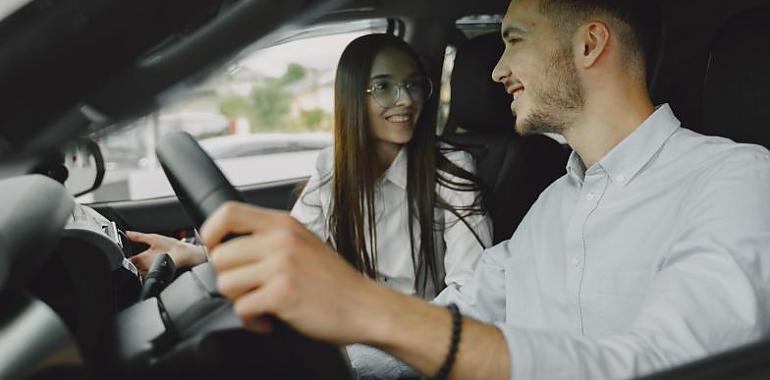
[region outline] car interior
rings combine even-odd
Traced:
[[[157,157],[176,196],[81,204],[72,196],[100,186],[105,165],[98,148],[80,138],[115,133],[135,119],[184,97],[186,91],[243,54],[297,39],[318,25],[372,19],[387,19],[387,32],[404,38],[418,51],[435,83],[439,83],[448,46],[457,50],[450,82],[449,114],[445,124],[436,126],[442,140],[472,153],[484,188],[483,201],[494,223],[494,243],[508,239],[542,190],[564,173],[569,148],[552,137],[515,135],[509,95],[491,79],[491,71],[503,49],[498,24],[508,0],[446,0],[439,6],[429,0],[283,0],[199,0],[185,1],[19,0],[0,7],[0,195],[0,342],[0,379],[78,379],[199,378],[340,379],[353,378],[348,362],[340,348],[308,339],[280,322],[272,335],[247,333],[228,302],[217,295],[213,270],[207,263],[186,271],[155,267],[160,286],[149,290],[127,258],[145,248],[124,238],[126,229],[180,237],[196,237],[195,229],[224,201],[235,200],[288,211],[293,202],[292,191],[306,177],[233,187],[212,160],[186,133],[173,133],[159,139]],[[649,91],[657,104],[669,102],[684,126],[696,131],[770,147],[770,0],[672,0],[659,3],[661,23],[656,52],[648,62]],[[647,376],[652,379],[761,379],[770,376],[770,343],[769,339]],[[73,142],[101,168],[78,192],[63,187],[62,151]],[[485,30],[469,33],[460,29],[458,19],[481,15],[490,17]],[[438,99],[432,99],[426,107],[436,115]]]

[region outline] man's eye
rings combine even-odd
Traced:
[[[520,38],[519,38],[511,37],[513,38],[508,38],[507,41],[509,45],[514,45],[522,41]]]

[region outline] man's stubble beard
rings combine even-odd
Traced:
[[[516,129],[519,134],[526,135],[549,133],[563,134],[565,130],[569,128],[583,109],[585,103],[583,90],[569,46],[562,46],[555,53],[542,72],[540,89],[531,89],[532,110],[528,116],[523,120],[516,122]]]

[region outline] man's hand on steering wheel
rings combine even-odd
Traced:
[[[380,296],[384,289],[381,285],[367,280],[327,245],[287,213],[229,201],[217,210],[204,224],[201,231],[203,241],[209,248],[218,277],[219,292],[233,302],[236,311],[249,329],[262,332],[270,331],[270,323],[265,315],[275,315],[306,335],[338,344],[366,341],[373,324],[369,323],[376,315],[377,305],[387,297]],[[224,237],[231,234],[242,236],[222,243]]]

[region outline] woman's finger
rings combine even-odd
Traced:
[[[154,255],[151,253],[141,253],[143,254],[136,255],[129,258],[134,265],[137,269],[142,277],[145,277],[154,258]]]
[[[144,243],[152,246],[153,240],[150,235],[139,232],[133,231],[125,231],[126,236],[131,240],[137,242]]]

